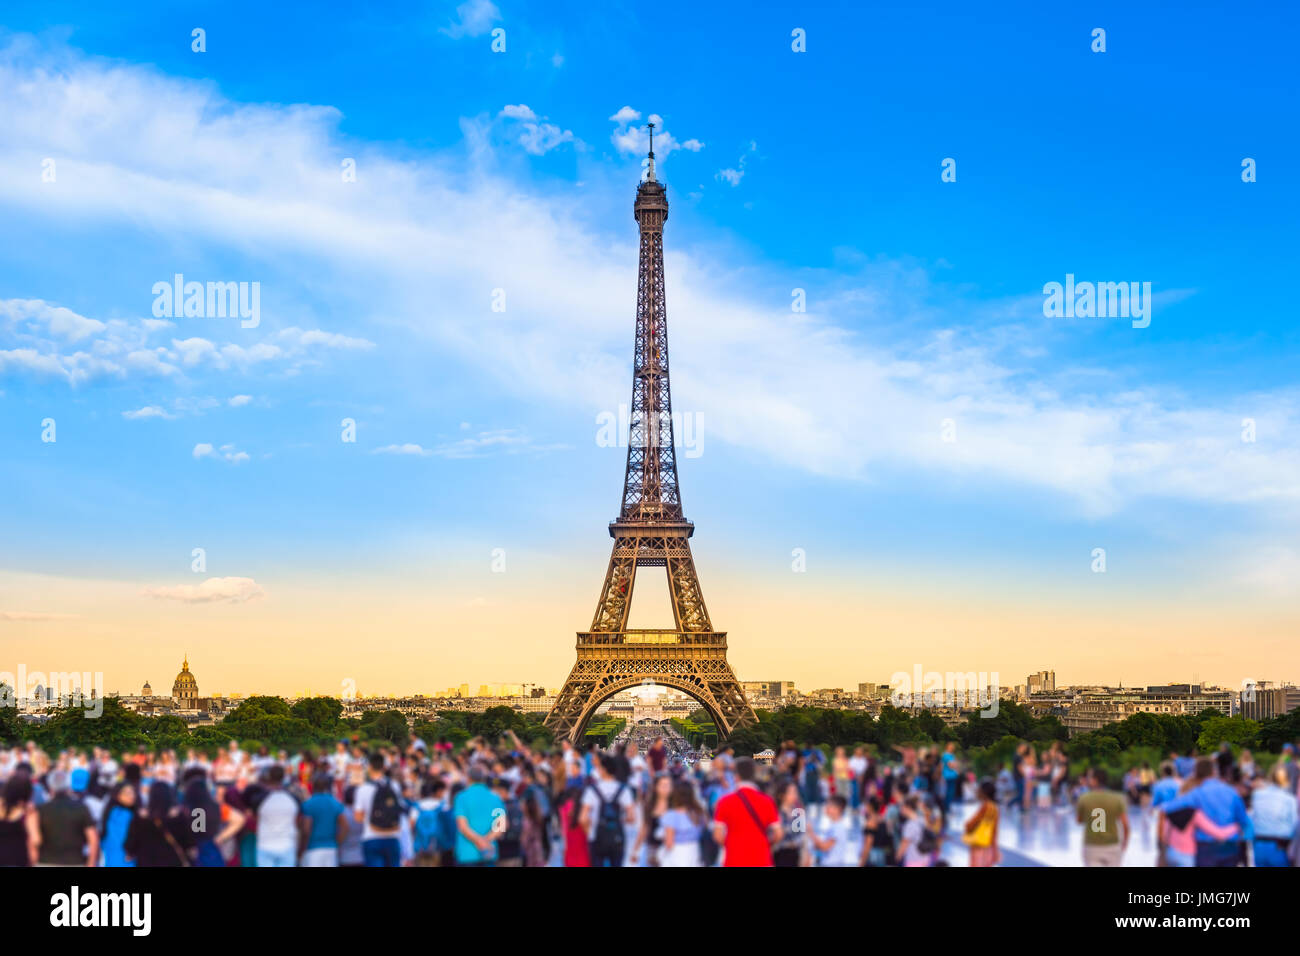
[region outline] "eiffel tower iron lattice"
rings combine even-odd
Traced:
[[[674,449],[669,375],[662,236],[668,210],[665,186],[656,179],[652,123],[647,177],[638,187],[633,211],[641,232],[632,400],[626,473],[619,517],[608,526],[614,547],[590,631],[577,633],[577,659],[545,723],[556,736],[579,741],[599,705],[617,692],[651,683],[683,691],[697,700],[713,720],[721,739],[737,728],[756,724],[756,718],[726,658],[726,632],[714,631],[701,591],[689,543],[695,526],[683,516]],[[675,624],[674,630],[628,629],[628,617],[637,571],[646,567],[666,568]]]

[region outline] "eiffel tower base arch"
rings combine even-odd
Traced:
[[[726,632],[666,632],[629,630],[619,633],[578,633],[578,658],[545,723],[557,739],[564,737],[575,743],[580,742],[598,707],[616,693],[650,683],[685,692],[699,702],[717,729],[720,740],[726,738],[738,727],[751,725],[757,721],[726,658]]]

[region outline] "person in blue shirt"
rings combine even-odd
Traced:
[[[126,857],[124,846],[131,822],[136,814],[137,794],[133,784],[123,783],[118,785],[111,795],[104,811],[101,824],[100,867],[135,867],[135,861]]]
[[[1290,779],[1285,767],[1279,766],[1274,768],[1272,782],[1259,781],[1252,795],[1251,817],[1254,825],[1253,849],[1255,866],[1260,867],[1289,867],[1288,853],[1292,840],[1296,838],[1300,812],[1295,794],[1289,790]]]
[[[1157,808],[1163,803],[1177,796],[1180,786],[1180,781],[1176,774],[1175,764],[1170,760],[1162,763],[1160,767],[1161,774],[1160,778],[1154,785],[1152,789],[1152,807]]]
[[[496,842],[504,831],[505,806],[486,784],[486,770],[481,764],[474,764],[469,771],[470,785],[455,796],[452,809],[457,831],[455,855],[457,865],[494,865],[497,855]]]
[[[305,867],[337,867],[339,863],[339,850],[341,843],[347,840],[349,828],[345,807],[332,793],[333,780],[329,773],[320,773],[312,780],[312,795],[302,803],[299,809],[299,828],[302,835],[301,865]]]
[[[951,809],[952,805],[959,801],[959,782],[960,778],[959,763],[955,753],[956,744],[950,741],[946,745],[945,750],[940,759],[941,763],[941,771],[944,787],[942,803],[942,808],[945,814]]]
[[[1163,802],[1159,808],[1167,815],[1183,809],[1201,810],[1213,823],[1224,826],[1236,823],[1240,828],[1239,837],[1224,841],[1218,841],[1208,834],[1198,831],[1196,835],[1196,867],[1229,867],[1238,865],[1242,860],[1243,841],[1251,838],[1253,828],[1243,800],[1233,788],[1215,775],[1215,760],[1203,756],[1197,760],[1194,773],[1195,785],[1185,793]]]

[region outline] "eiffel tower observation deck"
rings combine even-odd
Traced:
[[[700,702],[723,739],[738,727],[757,721],[726,658],[727,633],[714,630],[702,594],[689,543],[695,526],[684,517],[678,483],[672,418],[663,260],[663,229],[669,214],[666,187],[657,178],[653,145],[653,124],[649,124],[650,146],[646,178],[638,186],[634,207],[640,238],[632,398],[627,462],[619,515],[609,526],[613,549],[591,628],[577,634],[577,660],[545,724],[557,735],[579,741],[598,706],[614,694],[645,683],[680,689]],[[637,570],[648,567],[666,569],[674,619],[673,629],[629,629],[627,625]]]

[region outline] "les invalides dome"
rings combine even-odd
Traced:
[[[183,662],[181,673],[177,675],[173,684],[172,693],[173,700],[176,706],[182,709],[192,709],[197,707],[198,693],[197,681],[194,675],[189,671],[187,654]]]

